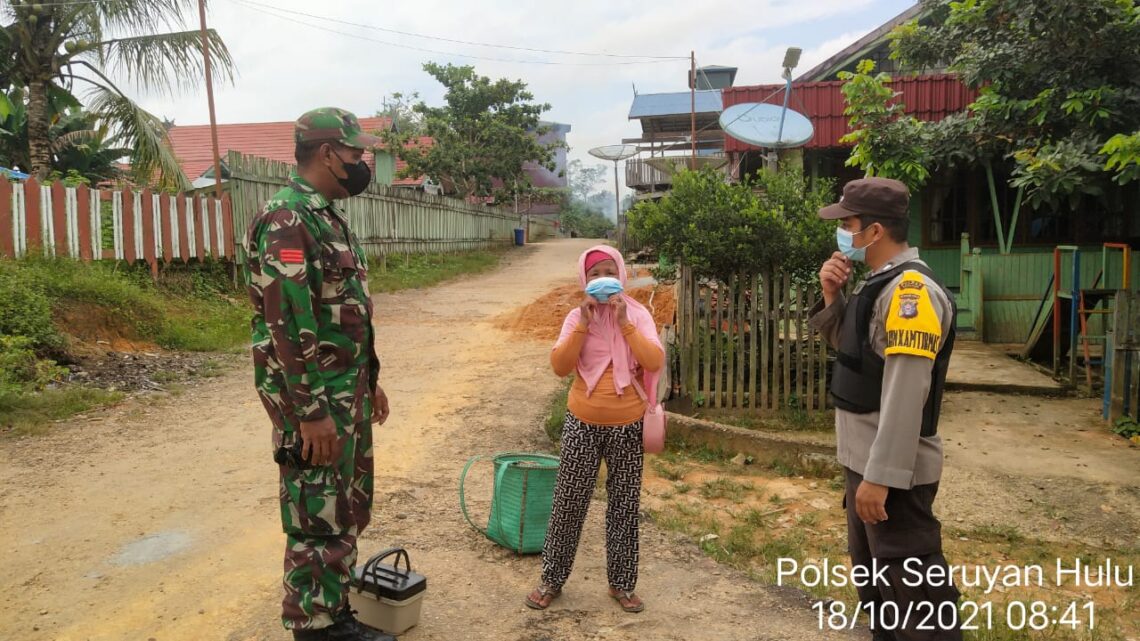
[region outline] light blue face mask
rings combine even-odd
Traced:
[[[863,233],[865,230],[855,233],[849,231],[838,226],[836,230],[836,235],[838,250],[845,256],[853,261],[860,262],[865,261],[867,248],[869,245],[857,249],[853,245],[854,236]]]
[[[606,303],[611,296],[619,294],[623,292],[623,287],[619,279],[611,277],[599,277],[589,282],[585,289],[586,293],[602,303]]]

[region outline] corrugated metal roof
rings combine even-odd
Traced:
[[[925,121],[938,121],[949,115],[963,111],[977,98],[977,92],[966,87],[956,76],[944,74],[897,78],[890,83],[894,90],[902,93],[897,99],[905,104],[905,112]],[[815,129],[815,136],[805,147],[810,149],[846,147],[838,140],[849,131],[848,117],[843,114],[845,106],[841,81],[798,83],[794,85],[789,107],[809,117]],[[757,86],[728,88],[723,91],[723,104],[726,109],[737,104],[752,102],[767,102],[773,104],[783,104],[783,85],[761,85]],[[739,152],[757,149],[726,135],[725,148],[726,152]]]
[[[227,124],[218,125],[219,150],[223,158],[229,150],[289,163],[294,163],[293,121],[279,122]],[[193,181],[213,165],[212,145],[209,125],[174,126],[167,132],[169,140],[187,178]],[[369,132],[387,130],[391,124],[390,119],[382,117],[360,118],[361,128]]]
[[[690,91],[669,93],[649,94],[640,94],[635,97],[629,113],[629,120],[686,114],[690,114],[692,110],[692,97]],[[721,90],[703,90],[695,92],[696,113],[719,113],[723,110]]]

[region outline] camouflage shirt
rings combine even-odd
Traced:
[[[246,254],[246,283],[255,314],[252,323],[252,350],[257,390],[277,430],[288,432],[298,428],[298,422],[332,416],[339,427],[368,420],[372,410],[370,392],[378,378],[379,362],[376,357],[371,319],[373,310],[367,283],[367,261],[357,238],[349,229],[343,213],[295,173],[287,186],[273,196],[249,226],[244,243]]]

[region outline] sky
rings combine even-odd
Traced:
[[[586,150],[640,134],[639,124],[627,117],[635,93],[686,91],[690,50],[695,52],[698,65],[738,66],[736,86],[780,82],[781,62],[789,45],[804,49],[798,72],[811,68],[915,3],[911,0],[576,0],[572,2],[525,2],[521,0],[423,0],[395,3],[366,0],[210,0],[207,20],[227,44],[237,68],[233,81],[215,83],[215,99],[218,123],[287,121],[316,106],[340,106],[362,116],[375,114],[387,94],[416,92],[430,104],[441,104],[443,88],[421,68],[425,62],[471,64],[482,75],[524,80],[539,101],[552,105],[544,119],[570,124],[570,158],[597,164]],[[130,92],[146,109],[179,125],[209,123],[205,90],[151,96],[135,88]],[[664,60],[546,53],[506,47],[639,56],[680,57]],[[197,12],[187,16],[187,28],[197,28]],[[386,32],[380,29],[430,36],[436,39]],[[442,39],[497,45],[492,47],[446,41]]]

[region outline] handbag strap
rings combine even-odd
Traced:
[[[647,409],[652,410],[657,403],[655,398],[651,402],[642,386],[638,380],[639,376],[634,376],[631,380],[632,384],[642,400],[646,402],[647,406]]]

